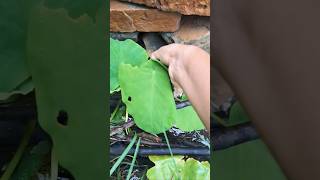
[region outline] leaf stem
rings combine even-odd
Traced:
[[[123,160],[126,156],[134,144],[137,138],[137,137],[136,133],[130,143],[121,155],[117,160],[113,166],[112,167],[110,171],[110,176],[111,176]]]
[[[135,151],[132,162],[131,163],[128,174],[126,178],[126,180],[129,180],[131,176],[133,170],[134,164],[136,160],[136,159],[139,149],[141,138],[142,137],[139,137],[138,142],[137,142]]]
[[[28,145],[29,141],[31,137],[36,124],[36,120],[32,120],[27,124],[25,132],[18,148],[17,151],[12,159],[9,164],[6,170],[0,179],[1,180],[9,180],[18,164],[25,150]]]

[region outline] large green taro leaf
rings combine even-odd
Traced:
[[[32,87],[28,89],[24,89],[22,90],[18,87],[30,77],[29,73],[26,67],[26,58],[25,49],[27,28],[26,24],[27,20],[25,15],[26,11],[23,1],[17,0],[11,0],[9,1],[0,1],[0,55],[0,101],[3,101],[7,99],[12,95],[17,94],[25,94],[31,91]]]
[[[41,127],[51,136],[53,143],[53,150],[56,155],[60,165],[70,171],[76,180],[103,179],[108,179],[107,166],[108,159],[107,156],[107,125],[105,120],[107,113],[107,79],[106,68],[107,66],[105,45],[106,41],[105,36],[105,29],[106,25],[97,25],[89,16],[85,15],[73,20],[64,9],[58,9],[52,10],[40,5],[33,8],[30,14],[27,49],[28,55],[28,63],[35,87],[38,117]],[[97,23],[102,21],[103,14],[100,8],[101,12],[97,13]]]
[[[148,60],[148,55],[146,51],[139,45],[133,41],[129,39],[124,41],[120,41],[116,40],[110,38],[110,93],[111,93],[116,90],[119,86],[118,74],[119,66],[122,63],[135,65],[139,65]]]
[[[196,130],[201,130],[205,128],[201,120],[198,116],[198,115],[192,106],[188,106],[177,110],[177,115],[175,125],[178,128],[186,132],[188,132]]]
[[[127,64],[121,64],[119,68],[119,79],[121,88],[122,100],[126,105],[130,115],[132,115],[138,127],[150,133],[157,134],[165,131],[172,127],[176,114],[175,104],[167,71],[158,63],[154,61],[148,61],[139,67],[134,66]]]

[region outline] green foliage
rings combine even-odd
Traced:
[[[128,111],[133,117],[138,127],[150,133],[157,134],[165,131],[172,127],[176,114],[175,104],[168,75],[164,68],[156,62],[152,61],[146,61],[141,67],[137,67],[127,64],[121,64],[119,70],[119,77],[122,97],[122,101],[126,104]]]
[[[5,101],[13,95],[18,94],[25,94],[31,91],[32,87],[31,82],[30,84],[31,88],[20,88],[24,82],[31,77],[26,66],[26,45],[27,21],[25,17],[26,9],[23,5],[22,1],[18,0],[11,0],[9,1],[0,1],[0,27],[1,31],[0,36],[1,41],[0,42],[0,101]]]
[[[127,175],[126,180],[130,180],[130,179],[133,169],[137,156],[139,150],[141,139],[141,138],[140,136],[136,145],[136,147],[132,161],[130,165],[130,167]]]
[[[105,27],[94,23],[93,19],[85,15],[75,19],[70,18],[67,11],[63,9],[50,9],[41,5],[36,5],[30,13],[30,19],[28,27],[28,40],[27,47],[29,68],[36,88],[36,94],[38,117],[41,127],[51,136],[53,143],[53,150],[61,166],[67,169],[77,180],[98,179],[108,179],[107,168],[107,125],[105,121],[107,110],[107,78],[106,70],[107,64],[106,60],[105,39]],[[104,17],[101,10],[95,13],[98,19]],[[68,123],[65,125],[59,123],[57,119],[63,119]]]
[[[27,79],[19,85],[9,92],[0,92],[0,102],[3,101],[8,101],[14,98],[15,95],[25,95],[32,91],[34,87],[33,83],[31,78],[29,78]]]
[[[122,118],[126,111],[126,107],[124,106],[122,106],[120,107],[113,112],[114,114],[111,120],[111,123],[118,124],[124,122],[124,119]]]
[[[28,145],[30,139],[33,133],[34,129],[36,125],[36,121],[34,120],[30,120],[32,121],[29,121],[26,127],[25,131],[18,148],[13,158],[12,158],[5,171],[2,175],[0,179],[1,180],[6,180],[11,179],[12,176],[22,157],[24,152]]]
[[[190,158],[186,160],[184,170],[183,168],[181,179],[190,179],[190,177],[194,177],[191,179],[200,180],[209,180],[210,178],[210,165],[207,161],[203,162],[200,162],[192,158]]]
[[[147,175],[148,179],[153,180],[163,179],[164,180],[190,180],[188,179],[197,180],[209,180],[210,178],[210,166],[208,162],[200,162],[194,159],[190,158],[185,161],[183,160],[183,156],[149,156],[149,158],[153,163],[154,161],[155,166],[151,168],[147,171]],[[177,176],[174,175],[177,174]]]
[[[237,102],[233,104],[230,110],[229,120],[227,122],[227,126],[231,126],[244,123],[250,121],[250,120],[242,105],[241,105],[238,100]]]
[[[129,39],[124,41],[120,41],[116,40],[110,38],[110,93],[111,93],[117,90],[119,86],[119,81],[118,76],[119,68],[120,64],[129,64],[137,66],[148,60],[148,56],[146,51],[143,48],[133,41]]]
[[[41,141],[29,151],[25,153],[14,173],[11,178],[11,180],[27,180],[31,179],[32,175],[33,177],[39,169],[45,156],[50,152],[51,144],[47,141]]]
[[[129,114],[133,116],[136,124],[139,127],[145,131],[154,134],[162,133],[170,128],[176,123],[177,127],[185,131],[190,131],[204,129],[204,127],[201,121],[192,107],[187,107],[177,111],[175,108],[175,104],[172,91],[169,76],[168,78],[167,68],[158,61],[148,61],[148,56],[146,51],[132,40],[120,41],[110,39],[110,44],[111,48],[110,53],[110,93],[111,93],[121,88],[122,100],[127,106]]]
[[[137,137],[136,133],[133,138],[133,140],[132,138],[129,144],[126,148],[122,153],[120,157],[117,160],[112,167],[110,171],[110,177],[119,166],[129,152],[130,150],[133,146],[136,141]],[[139,139],[140,141],[140,138]]]
[[[205,128],[201,120],[198,116],[198,115],[192,106],[190,106],[180,109],[177,110],[177,116],[175,124],[176,127],[186,132],[197,130],[201,130]]]
[[[286,178],[282,173],[277,163],[272,156],[265,145],[261,140],[256,140],[245,143],[220,151],[214,152],[212,155],[214,164],[214,179],[233,180],[256,180],[254,179],[263,180],[285,180]]]

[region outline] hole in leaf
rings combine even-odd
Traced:
[[[128,98],[129,103],[130,102],[131,102],[132,99],[130,95]]]
[[[58,123],[65,126],[68,124],[68,113],[66,111],[62,110],[60,110],[58,114],[57,119]]]

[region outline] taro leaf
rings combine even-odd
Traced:
[[[201,120],[198,116],[196,112],[192,106],[188,106],[177,110],[177,114],[176,119],[175,126],[180,129],[186,132],[188,132],[196,130],[201,130],[205,128]]]
[[[147,175],[148,179],[153,180],[163,179],[164,180],[190,180],[188,179],[197,180],[209,180],[210,178],[210,165],[207,161],[203,162],[200,162],[194,159],[190,158],[185,161],[183,160],[183,156],[149,156],[150,160],[155,163],[155,166],[151,168],[147,171]],[[175,165],[174,163],[175,160]]]
[[[16,91],[17,87],[29,78],[30,76],[26,66],[26,53],[25,55],[26,47],[25,48],[26,40],[26,35],[27,31],[26,20],[25,15],[26,9],[23,5],[22,1],[18,0],[11,0],[9,1],[0,1],[0,40],[1,38],[0,45],[0,101],[7,100],[10,96],[20,92]],[[28,91],[24,91],[23,94],[31,91],[29,88]]]
[[[226,124],[228,125],[226,126],[231,126],[241,124],[249,121],[249,118],[247,114],[240,103],[238,102],[237,102],[233,104],[230,111],[229,119]]]
[[[286,179],[279,166],[275,160],[262,140],[256,140],[248,142],[223,150],[219,151],[215,151],[212,156],[212,160],[214,163],[213,167],[214,171],[214,175],[213,179],[234,180],[286,180]]]
[[[41,127],[51,136],[53,143],[53,150],[57,157],[59,164],[66,169],[73,175],[74,179],[80,180],[97,179],[108,179],[107,166],[107,125],[105,121],[107,110],[107,81],[106,66],[107,68],[105,45],[106,41],[104,37],[106,25],[101,26],[94,23],[93,19],[85,15],[75,19],[69,17],[66,9],[58,9],[52,10],[42,5],[38,5],[31,10],[28,28],[28,42],[27,46],[28,58],[28,63],[35,86],[38,117]],[[101,7],[100,11],[96,13],[98,18],[95,22],[102,22],[103,12]]]
[[[182,180],[192,179],[195,180],[210,180],[210,165],[207,161],[203,162],[200,162],[192,158],[189,158],[185,163],[185,165],[183,169],[181,177],[182,177]]]
[[[175,175],[175,173],[179,176],[184,167],[185,163],[184,159],[183,161],[183,156],[172,156],[174,157],[168,156],[149,156],[149,158],[155,165],[154,167],[150,168],[147,172],[147,176],[149,180],[159,180],[157,179],[166,180],[176,180],[177,178]],[[175,164],[174,162],[175,160]]]
[[[148,61],[138,68],[128,64],[121,64],[119,68],[119,78],[121,89],[122,101],[126,104],[129,114],[133,116],[134,120],[138,127],[150,133],[157,134],[165,131],[172,127],[176,114],[175,104],[168,75],[164,68],[156,62],[152,61]]]
[[[110,38],[110,93],[116,91],[119,86],[118,74],[119,66],[122,63],[135,65],[139,65],[148,60],[148,56],[146,51],[139,45],[133,41],[129,39],[124,41],[120,41],[116,40]]]

